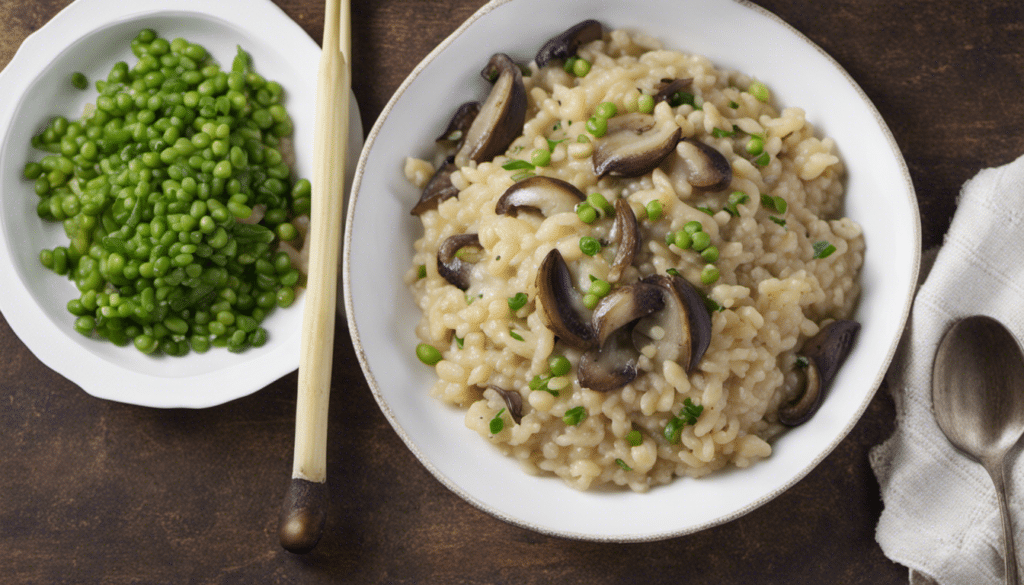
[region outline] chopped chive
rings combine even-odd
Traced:
[[[757,157],[753,162],[759,166],[767,166],[770,162],[770,156],[768,152],[762,152],[760,156]]]
[[[711,207],[705,206],[700,206],[696,208],[710,216],[714,216],[714,211],[709,208]]]
[[[826,258],[836,251],[836,247],[828,242],[826,241],[819,241],[813,244],[813,249],[814,251],[813,258],[818,259]]]
[[[614,460],[616,464],[625,471],[630,472],[628,471],[632,471],[632,468],[627,465],[624,460],[618,458]]]
[[[510,310],[513,314],[526,305],[528,301],[528,297],[526,293],[522,292],[517,292],[514,296],[507,299]]]
[[[786,220],[782,218],[773,216],[769,216],[769,220],[770,220],[778,225],[782,227],[786,227]]]
[[[454,337],[456,344],[459,349],[463,349],[464,345],[464,338]]]
[[[587,413],[583,406],[578,406],[566,411],[562,419],[565,424],[571,426],[575,426],[579,424],[587,418]]]
[[[714,128],[711,133],[715,138],[731,137],[735,135],[735,131],[729,131],[718,128]]]
[[[418,265],[417,276],[420,279],[424,278],[427,276],[427,272],[425,264]]]
[[[506,409],[502,408],[489,423],[489,430],[492,435],[500,433],[504,427],[504,421],[501,417]]]
[[[625,438],[628,443],[632,446],[638,446],[642,444],[643,438],[640,431],[634,429],[627,434]]]
[[[511,328],[509,331],[510,336],[514,339],[518,340],[519,341],[524,341],[524,338],[513,330]]]
[[[525,169],[532,170],[536,168],[535,165],[527,161],[518,159],[514,159],[503,164],[502,168],[506,170],[521,170]]]

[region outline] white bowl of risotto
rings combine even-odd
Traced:
[[[515,0],[489,3],[427,57],[401,86],[370,133],[358,167],[347,222],[343,270],[348,321],[364,373],[385,415],[419,460],[445,485],[478,508],[519,526],[563,537],[611,541],[653,540],[686,534],[736,518],[766,502],[803,477],[841,441],[863,413],[890,362],[907,316],[918,271],[920,230],[914,191],[899,151],[874,106],[835,62],[786,24],[757,7],[732,1],[623,3]],[[460,104],[477,101],[461,120],[455,114]]]

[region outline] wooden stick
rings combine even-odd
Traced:
[[[298,375],[295,446],[292,480],[281,510],[278,533],[281,545],[290,552],[305,553],[314,549],[322,534],[329,500],[326,479],[326,453],[328,413],[337,291],[337,279],[344,193],[345,168],[348,140],[350,75],[350,0],[326,0],[324,33],[317,80],[312,188],[312,207],[308,236],[310,240],[309,269],[301,335],[300,361]]]

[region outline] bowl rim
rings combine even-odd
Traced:
[[[556,537],[599,542],[641,542],[661,540],[686,535],[726,523],[747,514],[775,498],[795,485],[820,464],[847,436],[863,415],[883,381],[895,355],[909,317],[918,282],[921,260],[921,218],[914,185],[906,162],[890,128],[862,88],[835,59],[805,35],[773,13],[747,0],[714,0],[715,2],[732,4],[751,11],[781,27],[792,37],[819,54],[838,73],[847,81],[869,113],[874,117],[896,163],[903,182],[900,191],[908,193],[912,222],[912,272],[909,276],[910,288],[906,293],[898,318],[898,332],[887,347],[879,368],[857,409],[831,442],[823,448],[817,456],[780,486],[744,506],[712,520],[680,530],[638,534],[599,535],[556,529],[533,524],[495,509],[480,500],[438,469],[424,454],[400,423],[383,395],[369,363],[356,321],[352,295],[350,254],[356,206],[368,157],[388,117],[400,99],[426,68],[468,29],[485,16],[503,6],[521,0],[491,0],[473,14],[420,61],[398,87],[377,118],[367,137],[357,166],[346,213],[342,268],[346,317],[355,353],[374,397],[391,426],[418,460],[440,483],[477,509],[513,525]],[[496,451],[495,457],[505,457]]]

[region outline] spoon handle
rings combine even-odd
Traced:
[[[985,466],[995,485],[1003,532],[1004,546],[1005,582],[1008,585],[1018,585],[1018,573],[1012,523],[1006,496],[1004,469],[1002,458],[990,465]]]

